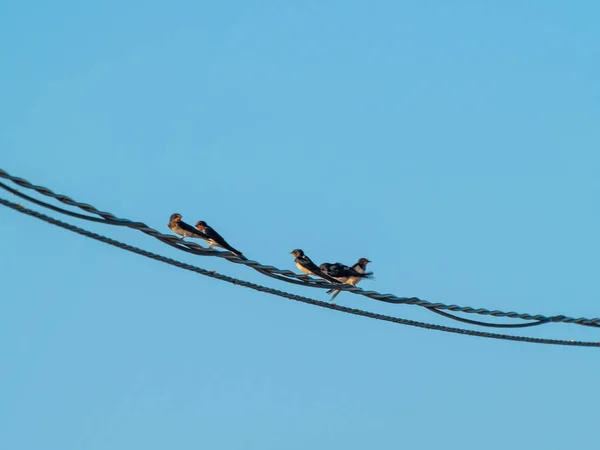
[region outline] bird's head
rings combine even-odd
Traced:
[[[207,226],[206,222],[204,221],[198,221],[196,224],[196,228],[199,230],[204,230]]]
[[[179,213],[175,213],[171,215],[170,220],[172,222],[177,222],[181,221],[182,216]]]
[[[297,258],[300,257],[304,256],[304,252],[300,249],[294,249],[294,250],[290,252],[293,256]]]

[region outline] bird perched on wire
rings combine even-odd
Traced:
[[[203,239],[209,244],[210,248],[215,247],[219,247],[225,249],[229,251],[237,256],[242,257],[243,255],[242,253],[234,248],[226,242],[224,238],[204,221],[198,221],[196,224],[196,228],[200,233],[204,235]]]
[[[320,268],[316,266],[311,259],[304,254],[303,250],[299,249],[294,249],[291,253],[295,258],[295,263],[299,270],[306,274],[315,276],[326,280],[332,283],[339,283],[336,279],[322,272]]]
[[[366,258],[360,258],[353,266],[349,267],[339,263],[332,264],[327,266],[326,265],[327,263],[322,264],[321,267],[326,266],[327,271],[328,274],[336,278],[343,283],[355,286],[363,279],[373,279],[373,272],[366,272],[367,264],[372,262]],[[326,294],[333,294],[331,299],[333,300],[342,290],[330,289]],[[331,270],[335,273],[339,274],[341,276],[336,276],[328,270]]]
[[[178,213],[171,214],[170,220],[168,226],[172,231],[181,236],[181,239],[188,237],[205,239],[205,237],[203,234],[190,225],[182,221],[182,215]]]
[[[350,278],[356,278],[361,279],[368,278],[372,278],[373,273],[369,272],[361,273],[353,268],[340,263],[322,263],[319,267],[324,273],[334,278],[343,283],[345,283]]]
[[[350,268],[340,263],[324,263],[318,266],[323,273],[335,278],[339,281],[346,281],[341,278],[347,278],[348,276],[346,270]]]

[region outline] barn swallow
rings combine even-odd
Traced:
[[[372,262],[366,258],[360,258],[353,266],[349,268],[351,270],[344,272],[348,275],[344,278],[346,279],[340,278],[338,279],[345,284],[355,286],[363,279],[367,278],[372,278],[373,272],[366,272],[367,264]],[[331,299],[333,300],[342,290],[338,290],[332,289],[328,291],[327,290],[327,294],[333,294]]]
[[[168,226],[172,231],[181,236],[181,240],[187,237],[198,238],[204,238],[204,236],[190,225],[182,221],[182,217],[180,213],[175,213],[171,215],[170,220]]]
[[[322,272],[338,280],[344,282],[343,278],[347,278],[348,276],[345,270],[350,268],[340,263],[324,263],[318,266]]]
[[[295,263],[299,270],[306,274],[312,275],[326,280],[332,283],[339,283],[336,279],[322,272],[313,262],[309,257],[307,257],[301,249],[296,249],[290,252],[295,258]]]
[[[361,273],[354,269],[343,264],[339,263],[329,264],[331,263],[322,263],[319,267],[324,273],[334,278],[343,283],[345,283],[351,278],[361,279],[368,278],[372,278],[372,272]]]
[[[206,237],[202,238],[209,244],[210,248],[215,247],[220,247],[225,249],[229,251],[237,256],[241,257],[244,255],[240,252],[227,243],[221,235],[203,221],[198,221],[196,224],[196,229]]]

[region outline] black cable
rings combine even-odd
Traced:
[[[600,342],[565,340],[559,340],[508,335],[455,328],[420,322],[378,314],[362,310],[355,309],[332,304],[270,288],[210,271],[135,247],[80,228],[45,215],[4,199],[0,198],[0,204],[19,212],[39,219],[51,224],[130,252],[206,276],[274,295],[336,311],[383,321],[446,332],[494,339],[542,344],[588,347],[600,347]]]
[[[80,219],[86,220],[99,223],[105,223],[113,225],[118,225],[122,226],[127,224],[122,222],[114,221],[107,219],[94,217],[81,214],[64,209],[50,204],[34,198],[22,193],[17,190],[12,188],[1,182],[0,183],[0,188],[4,189],[12,194],[22,198],[31,202],[38,205],[66,215]]]
[[[434,303],[414,297],[398,297],[392,294],[383,294],[373,291],[366,291],[356,287],[342,284],[336,285],[317,279],[309,279],[304,275],[300,275],[287,270],[282,270],[272,266],[266,266],[251,260],[242,259],[228,252],[223,252],[207,249],[193,242],[184,242],[175,236],[163,234],[140,222],[136,222],[118,218],[110,213],[100,211],[91,205],[75,201],[69,197],[55,193],[46,187],[36,186],[26,180],[10,175],[0,168],[0,177],[7,179],[27,189],[31,189],[43,195],[49,196],[69,205],[74,206],[102,217],[110,224],[115,220],[120,225],[135,229],[158,239],[171,246],[187,252],[203,256],[216,256],[224,258],[233,263],[246,265],[267,276],[289,283],[305,286],[329,289],[333,288],[346,291],[380,301],[395,304],[417,305],[439,313],[442,309],[457,312],[513,318],[534,321],[538,324],[553,322],[569,323],[586,326],[600,327],[600,318],[576,318],[560,315],[547,317],[539,314],[535,315],[524,313],[510,312],[439,303]],[[498,327],[498,324],[489,324],[485,322],[471,321],[446,313],[446,317],[473,324]],[[45,202],[35,202],[41,205],[47,207]],[[82,216],[85,220],[89,220],[89,216]],[[513,327],[510,323],[506,327]],[[524,326],[532,326],[531,323]]]
[[[534,322],[527,323],[507,324],[500,324],[485,322],[477,321],[460,317],[455,315],[450,314],[446,312],[438,310],[434,308],[426,308],[430,311],[448,318],[468,324],[482,326],[500,328],[522,328],[535,326],[545,324],[549,322],[549,320],[542,320]]]

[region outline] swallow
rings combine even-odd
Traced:
[[[349,267],[347,271],[341,271],[342,275],[347,275],[338,278],[342,283],[351,285],[355,286],[363,279],[368,278],[366,279],[372,278],[373,272],[366,272],[367,264],[372,262],[366,258],[361,258],[351,267]],[[331,299],[333,300],[342,290],[338,290],[332,289],[328,291],[327,290],[327,294],[333,294]],[[340,265],[346,267],[348,266]]]
[[[215,247],[219,247],[227,250],[237,256],[241,257],[244,255],[240,252],[227,243],[223,237],[211,227],[207,225],[205,221],[198,221],[196,224],[196,228],[200,233],[204,235],[203,239],[209,244],[210,248]]]
[[[354,269],[343,264],[339,263],[329,264],[331,263],[322,263],[319,267],[324,273],[334,278],[343,283],[345,283],[351,278],[361,279],[368,278],[372,278],[372,272],[361,273]]]
[[[332,283],[339,283],[336,279],[322,272],[320,268],[316,266],[310,258],[305,255],[301,249],[296,249],[290,252],[295,258],[295,263],[299,270],[306,274],[315,276],[326,280]]]
[[[172,231],[181,236],[181,240],[187,237],[200,238],[204,239],[204,236],[190,225],[182,221],[182,217],[180,213],[175,213],[171,215],[168,226]]]
[[[324,263],[318,266],[322,272],[338,280],[344,282],[343,278],[347,278],[348,274],[346,273],[346,269],[350,269],[350,268],[340,263]]]

